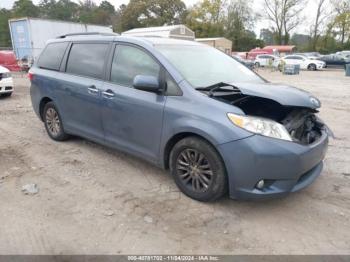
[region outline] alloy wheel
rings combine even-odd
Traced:
[[[213,179],[213,173],[212,169],[208,160],[204,154],[194,149],[184,149],[179,155],[177,159],[176,166],[177,175],[178,175],[181,181],[184,185],[190,189],[195,192],[203,192],[207,190],[211,186]]]
[[[59,118],[57,111],[53,108],[49,108],[46,112],[46,123],[49,131],[53,136],[57,136],[60,132],[61,128],[61,126]]]

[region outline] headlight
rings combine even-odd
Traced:
[[[7,73],[3,73],[1,74],[2,78],[7,78],[11,77],[11,73],[9,72],[5,72]]]
[[[237,126],[254,133],[269,137],[290,141],[293,141],[290,135],[283,125],[271,120],[263,118],[257,117],[237,115],[232,113],[228,113],[227,115],[231,122]]]

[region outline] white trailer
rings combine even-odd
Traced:
[[[142,28],[136,28],[123,32],[122,35],[129,36],[153,36],[160,37],[173,38],[187,40],[195,40],[195,34],[191,29],[184,25],[171,25],[169,26],[152,27]]]
[[[107,26],[94,25],[54,20],[49,20],[33,18],[29,18],[12,19],[9,20],[9,25],[13,49],[18,60],[26,58],[35,60],[39,55],[41,51],[45,46],[47,40],[63,35],[73,33],[92,32],[109,33],[113,32],[111,28]]]

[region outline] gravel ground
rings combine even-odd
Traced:
[[[171,177],[164,171],[129,155],[78,138],[62,143],[51,141],[46,134],[43,125],[32,111],[29,93],[29,81],[19,77],[15,78],[16,90],[11,98],[0,98],[0,254],[193,254],[207,253],[212,254],[350,254],[350,130],[350,78],[346,78],[343,71],[302,72],[297,76],[284,76],[279,73],[260,70],[261,74],[270,81],[287,83],[310,91],[320,98],[323,104],[320,115],[334,131],[337,139],[331,140],[322,175],[310,186],[304,190],[282,199],[252,202],[231,200],[227,198],[211,204],[199,203],[186,197],[178,191]],[[24,194],[22,186],[32,183],[37,184],[39,192],[35,194]]]

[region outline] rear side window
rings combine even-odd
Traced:
[[[67,63],[66,72],[78,75],[90,77],[95,78],[102,78],[103,74],[105,59],[108,48],[108,44],[81,43],[77,43],[72,45]]]
[[[150,76],[159,77],[160,67],[158,63],[148,54],[140,49],[135,47],[124,45],[118,45],[116,49],[113,60],[111,72],[111,81],[118,84],[129,87],[132,87],[134,77],[138,75],[145,75]]]
[[[61,62],[68,44],[67,42],[63,42],[59,43],[54,43],[48,44],[40,56],[38,63],[38,67],[51,70],[59,70]]]

